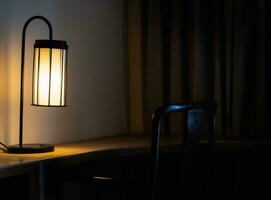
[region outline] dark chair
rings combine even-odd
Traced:
[[[167,114],[174,112],[184,111],[187,113],[186,118],[187,125],[186,132],[183,137],[183,163],[186,165],[185,168],[187,170],[185,176],[189,177],[191,173],[195,173],[191,169],[195,163],[195,157],[200,149],[199,148],[200,136],[202,135],[204,110],[208,113],[208,117],[207,124],[208,128],[206,133],[208,142],[206,146],[209,154],[214,152],[215,130],[215,125],[216,103],[212,102],[195,102],[191,103],[178,103],[174,104],[164,105],[155,110],[152,117],[152,130],[151,153],[151,167],[152,171],[151,190],[151,200],[158,200],[158,182],[160,154],[160,139],[161,133],[160,129],[162,120]]]
[[[195,164],[193,161],[199,150],[200,135],[202,135],[203,123],[204,119],[207,119],[207,123],[208,131],[206,132],[207,136],[207,142],[205,146],[208,151],[208,153],[213,152],[214,142],[215,115],[216,111],[216,103],[211,102],[194,102],[192,103],[178,103],[161,106],[154,111],[152,118],[152,131],[151,146],[150,163],[149,167],[151,176],[143,180],[139,180],[129,177],[119,177],[97,176],[88,177],[84,174],[78,175],[78,173],[74,175],[70,174],[66,174],[64,178],[72,181],[76,181],[92,183],[97,186],[97,196],[99,200],[103,200],[101,197],[105,186],[111,185],[113,187],[123,187],[132,189],[138,187],[146,187],[150,188],[147,192],[148,197],[143,199],[147,199],[158,200],[158,183],[160,160],[160,142],[161,130],[160,132],[161,123],[166,115],[170,113],[182,111],[186,113],[186,133],[183,138],[183,156],[185,160],[186,169],[191,169],[191,166]],[[185,171],[186,175],[189,177],[189,172]],[[126,199],[131,199],[128,194]],[[205,118],[204,112],[207,114],[207,118]]]

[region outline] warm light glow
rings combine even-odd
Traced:
[[[65,102],[66,74],[66,55],[67,51],[63,49],[35,48],[34,62],[33,83],[33,105],[50,106],[65,106],[66,102]]]
[[[38,90],[38,104],[41,105],[48,105],[49,91],[49,84],[50,66],[50,50],[48,49],[42,49],[44,48],[40,49],[40,58],[39,71]]]

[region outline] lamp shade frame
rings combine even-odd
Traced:
[[[54,40],[50,39],[52,40],[36,40],[34,46],[34,48],[48,48],[63,49],[68,50],[68,46],[66,41],[58,40]]]
[[[64,107],[66,106],[67,70],[67,61],[68,47],[66,41],[54,40],[36,40],[34,46],[33,64],[32,83],[32,105],[36,106],[51,107]]]

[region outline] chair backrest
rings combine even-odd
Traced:
[[[162,120],[168,113],[183,111],[187,112],[187,123],[186,132],[183,138],[183,150],[187,153],[194,151],[198,145],[202,131],[203,112],[208,112],[209,115],[208,120],[208,125],[211,129],[207,132],[208,142],[209,146],[214,147],[215,126],[216,102],[193,102],[191,103],[178,103],[166,105],[161,106],[154,111],[152,118],[152,130],[151,153],[151,164],[152,174],[151,187],[152,187],[151,196],[152,200],[156,200],[157,190],[158,168],[159,164],[160,146],[160,128]]]

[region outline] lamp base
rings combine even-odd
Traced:
[[[23,144],[21,148],[18,144],[16,145],[8,146],[7,151],[5,152],[9,153],[20,154],[41,153],[50,152],[54,151],[54,146],[49,144]]]

